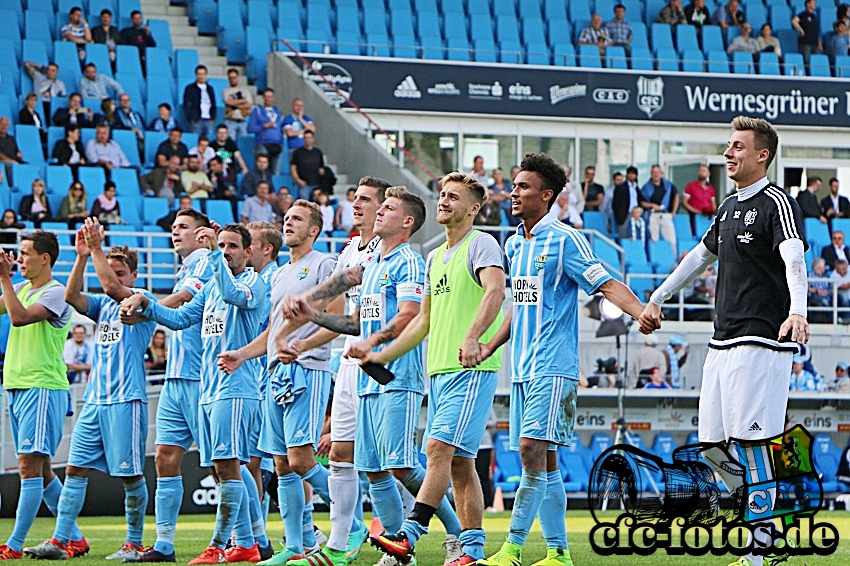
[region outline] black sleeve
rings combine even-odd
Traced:
[[[840,196],[839,200],[839,204],[840,212],[846,217],[850,217],[850,199],[843,196]]]

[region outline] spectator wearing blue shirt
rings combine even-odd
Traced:
[[[256,187],[256,195],[249,197],[245,200],[241,214],[241,222],[246,225],[252,222],[266,222],[274,224],[274,214],[272,206],[268,199],[269,195],[269,183],[262,181]]]
[[[91,99],[102,100],[109,97],[109,89],[113,89],[118,96],[124,93],[123,87],[115,80],[105,75],[98,73],[95,63],[88,63],[84,70],[84,75],[79,81],[79,92],[82,97],[86,99]]]
[[[171,105],[167,103],[161,103],[158,107],[158,117],[151,122],[148,126],[148,130],[158,132],[169,132],[177,127],[177,125],[173,117]]]
[[[671,387],[665,380],[661,370],[659,367],[653,367],[646,371],[650,381],[644,385],[644,389],[671,389]]]
[[[614,18],[605,23],[605,27],[607,34],[609,45],[621,46],[625,48],[628,54],[630,50],[630,46],[633,39],[633,30],[631,24],[625,20],[626,7],[621,4],[617,4],[614,8]]]
[[[834,34],[831,39],[831,53],[833,57],[847,55],[850,50],[850,33],[848,35],[846,23],[842,20],[838,20],[833,24]]]
[[[792,361],[792,370],[789,389],[792,391],[820,391],[823,389],[822,384],[822,380],[803,368],[804,358],[798,354],[794,354]]]
[[[812,263],[812,269],[808,274],[808,302],[810,306],[826,307],[831,306],[831,284],[827,281],[819,281],[811,279],[823,279],[827,278],[826,269],[826,261],[822,258],[815,258]]]
[[[290,156],[297,149],[304,146],[303,136],[305,131],[310,131],[315,133],[316,128],[310,117],[304,114],[303,109],[304,105],[303,100],[297,98],[292,101],[292,113],[285,118],[283,122],[284,131],[287,141]]]
[[[113,168],[125,168],[132,167],[122,149],[114,140],[110,139],[110,129],[106,124],[102,124],[97,127],[95,139],[90,140],[86,145],[86,158],[89,164],[94,165],[98,165],[104,168],[108,178]]]
[[[273,174],[279,174],[281,157],[284,142],[283,131],[283,115],[275,105],[274,89],[268,88],[262,92],[263,104],[253,108],[250,114],[247,129],[249,133],[255,134],[256,148],[258,152],[262,149],[269,159],[271,169]]]

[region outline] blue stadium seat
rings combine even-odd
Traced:
[[[24,6],[23,2],[9,2],[7,6],[3,7],[14,11],[16,15],[17,20],[19,29],[23,32],[24,26]]]
[[[24,39],[22,42],[22,57],[24,61],[30,61],[38,63],[41,65],[47,65],[51,59],[48,57],[47,46],[44,42],[30,39]],[[52,40],[49,45],[52,47]]]
[[[689,434],[686,441],[686,445],[691,445],[699,443],[698,433],[694,431],[694,432],[689,433]]]
[[[499,42],[506,42],[519,43],[519,31],[516,20],[517,19],[505,16],[498,16],[496,22],[496,37]]]
[[[413,0],[413,4],[418,14],[421,14],[422,12],[431,11],[435,13],[438,11],[437,2],[436,0]],[[356,6],[356,0],[355,3]]]
[[[825,77],[831,77],[830,64],[829,57],[824,54],[812,54],[810,57],[810,76]]]
[[[234,222],[232,207],[230,201],[216,200],[209,199],[206,204],[206,212],[210,219],[222,225]]]
[[[146,197],[142,199],[143,204],[142,215],[142,219],[145,225],[153,225],[159,219],[167,215],[169,211],[167,199],[155,197]]]
[[[25,194],[29,194],[33,179],[44,179],[43,169],[39,166],[31,164],[22,164],[14,163],[12,167],[11,175],[12,179],[12,187],[13,191]]]
[[[732,55],[732,59],[733,73],[749,75],[754,74],[755,70],[755,67],[752,54],[748,52],[734,52]]]
[[[725,50],[720,28],[717,26],[710,25],[702,27],[702,50],[705,55],[712,51],[724,51]]]
[[[519,0],[519,14],[521,18],[542,18],[541,5],[537,0]]]
[[[79,63],[79,56],[76,47],[73,43],[64,41],[56,41],[54,44],[54,61],[59,67],[59,71],[58,78],[64,82],[69,94],[74,91],[82,75]]]
[[[596,433],[592,435],[588,448],[589,448],[593,461],[596,461],[602,453],[613,445],[612,439],[610,435],[606,433]]]
[[[48,55],[52,61],[52,54],[54,37],[52,33],[53,27],[49,22],[48,13],[37,10],[28,10],[25,14],[25,28],[24,35],[28,40],[39,41],[47,45]]]
[[[700,238],[706,233],[709,228],[714,217],[708,217],[704,215],[698,215],[694,217],[695,223],[695,235]]]
[[[704,59],[702,51],[698,50],[686,50],[682,55],[682,72],[700,73],[704,72]]]
[[[226,51],[226,59],[229,64],[244,64],[247,52],[245,31],[244,27],[228,26],[219,29],[217,36],[219,49]]]
[[[623,247],[626,259],[626,268],[629,269],[635,267],[649,267],[645,244],[643,241],[635,240],[629,240],[623,239],[619,244]]]
[[[673,255],[670,243],[662,240],[649,243],[649,257],[656,273],[665,274],[669,273],[672,266],[677,260]]]
[[[602,63],[598,47],[595,45],[579,45],[579,50],[578,54],[579,66],[593,68],[602,68]]]
[[[654,69],[654,60],[650,51],[646,48],[633,48],[631,51],[631,69],[636,70],[646,70],[650,71]]]
[[[249,25],[246,29],[246,66],[245,73],[249,80],[253,80],[259,89],[265,87],[267,72],[266,73],[268,53],[271,51],[271,43],[270,36],[266,29],[262,28],[253,28]]]
[[[591,19],[591,13],[589,5],[589,2],[577,1],[579,2],[569,2],[568,9],[568,17],[571,22],[582,21]],[[614,15],[609,16],[603,16],[603,22]],[[548,8],[549,1],[547,0],[546,4]]]
[[[488,0],[466,0],[467,9],[467,13],[471,16],[477,14],[484,15],[490,18],[491,14]]]
[[[657,69],[660,71],[670,71],[675,72],[679,71],[679,57],[675,50],[671,48],[667,48],[663,49],[657,49],[655,53],[657,61]]]
[[[22,52],[22,42],[21,31],[17,24],[16,13],[12,10],[4,9],[0,9],[0,40],[7,48],[11,45],[12,51],[10,52],[6,50],[4,54],[17,63],[21,56]]]
[[[175,77],[190,76],[194,76],[195,69],[199,64],[199,58],[196,50],[192,49],[177,49],[174,54],[175,60]]]
[[[566,11],[566,3],[562,0],[544,0],[543,6],[544,10],[543,14],[547,21],[551,23],[551,22],[561,18],[566,19],[567,14]]]
[[[493,63],[497,62],[497,52],[496,47],[492,40],[482,39],[473,41],[473,60],[477,62]]]
[[[469,51],[470,46],[468,40],[467,40],[461,36],[455,37],[450,35],[447,39],[447,60],[464,61],[468,62],[470,60]]]
[[[653,23],[651,29],[651,44],[653,49],[657,52],[660,50],[666,50],[675,51],[672,36],[671,26],[669,24]]]
[[[760,53],[758,68],[759,74],[766,75],[780,75],[780,67],[778,57],[776,53],[766,52]]]
[[[567,492],[572,492],[587,491],[591,464],[588,450],[582,446],[577,437],[571,446],[559,446],[557,452],[557,458],[558,466],[565,484],[565,488]]]
[[[689,239],[693,237],[689,214],[675,214],[673,217],[674,227],[678,238],[685,239]]]
[[[575,67],[577,66],[576,61],[575,51],[572,43],[559,43],[554,45],[553,46],[553,64],[556,66]]]
[[[151,49],[161,49],[170,55],[174,51],[171,36],[170,26],[168,20],[155,19],[151,19],[147,22],[151,31],[151,35],[157,44],[157,48],[148,48],[146,55],[149,63],[150,61],[150,53]]]
[[[675,440],[671,434],[667,433],[657,433],[653,441],[652,451],[655,455],[672,464],[672,456],[673,452],[677,447]]]
[[[138,48],[130,45],[118,45],[116,48],[116,73],[123,74],[133,75],[141,79],[142,77],[142,72]]]
[[[846,55],[840,55],[835,57],[835,73],[836,77],[841,77],[843,78],[850,77],[850,56]],[[762,57],[765,55],[763,53]]]
[[[273,20],[271,16],[271,3],[264,0],[249,0],[247,3],[247,25],[256,28],[263,28],[269,33],[273,33]]]
[[[23,155],[23,159],[28,163],[37,165],[41,165],[45,163],[45,159],[41,144],[41,139],[37,126],[17,125],[15,129],[15,135],[19,148]]]
[[[166,77],[167,81],[173,76],[172,65],[172,53],[165,48],[156,47],[154,48],[147,48],[146,52],[147,66],[147,79],[156,83],[157,88],[161,89],[165,86],[152,77]]]
[[[784,53],[784,61],[783,65],[784,75],[789,76],[805,76],[805,67],[802,55],[798,53]]]
[[[620,46],[611,46],[606,48],[606,67],[614,69],[628,69],[626,53],[624,47]]]
[[[545,41],[545,27],[541,18],[526,17],[522,21],[522,39],[527,44]]]
[[[765,7],[761,2],[755,1],[750,1],[743,7],[747,20],[751,25],[753,30],[752,35],[757,36],[760,32],[761,27],[767,22],[767,11]]]
[[[112,169],[111,176],[112,181],[116,183],[117,193],[121,195],[122,199],[127,196],[134,195],[140,197],[141,193],[136,170],[129,168]]]
[[[145,165],[150,168],[156,167],[156,158],[155,158],[157,149],[160,144],[167,139],[167,133],[163,132],[146,132],[144,144],[145,153],[144,158]]]
[[[680,24],[675,27],[676,35],[676,47],[679,54],[689,50],[698,50],[699,48],[696,27],[692,25],[684,24]]]
[[[393,37],[397,43],[400,38],[410,38],[411,40],[415,37],[412,12],[406,11],[399,11],[397,10],[390,13],[390,30]]]
[[[595,238],[593,242],[593,251],[607,269],[613,269],[617,271],[621,271],[621,262],[619,253],[611,244],[599,238]]]
[[[119,144],[124,152],[130,164],[141,167],[142,164],[140,159],[136,135],[132,130],[120,130],[116,129],[112,131],[112,137],[114,141]]]
[[[780,30],[791,30],[792,11],[786,4],[772,4],[770,7],[769,22],[774,33]]]
[[[103,169],[99,167],[81,167],[78,171],[78,178],[80,183],[82,183],[86,190],[87,194],[96,195],[102,192],[106,179],[105,173]]]
[[[837,448],[828,434],[819,433],[814,436],[812,448],[812,454],[816,470],[821,476],[823,487],[823,491],[826,493],[830,492],[843,491],[836,479],[841,454],[841,450]]]
[[[97,68],[98,73],[101,73],[112,78],[114,77],[112,70],[107,46],[104,44],[89,44],[86,49],[86,63],[93,63]],[[69,91],[69,93],[76,90],[76,82],[75,87]],[[76,68],[80,68],[78,64]]]
[[[631,43],[631,49],[642,48],[649,48],[648,40],[647,27],[642,23],[636,22],[632,23],[633,33],[633,39]]]
[[[549,50],[545,42],[540,42],[536,42],[526,43],[527,63],[535,65],[551,65]]]
[[[417,35],[421,40],[426,37],[441,38],[439,19],[436,11],[425,11],[417,13],[416,28]],[[464,29],[464,34],[466,33]]]
[[[422,48],[422,59],[428,59],[440,60],[445,57],[445,53],[442,41],[439,36],[422,36],[420,39],[420,44]]]
[[[496,471],[493,478],[495,486],[502,489],[503,492],[514,492],[518,486],[522,471],[522,467],[518,451],[514,451],[510,450],[510,441],[508,431],[497,431],[494,435],[494,458],[496,466]]]
[[[11,117],[13,114],[11,100],[12,100],[8,95],[4,94],[0,94],[0,116],[4,116]]]
[[[73,177],[69,166],[48,166],[46,172],[46,178],[45,180],[47,192],[63,196],[66,195],[70,186],[73,181]],[[57,208],[54,212],[58,212]]]
[[[65,135],[64,128],[55,126],[51,126],[48,128],[47,143],[47,155],[50,156],[54,147],[56,142],[61,139],[64,139]],[[53,103],[55,104],[56,100],[54,98]]]
[[[729,73],[729,62],[728,57],[725,51],[709,51],[707,55],[707,71],[710,73]]]

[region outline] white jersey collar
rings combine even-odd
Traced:
[[[738,201],[744,201],[754,196],[769,184],[767,177],[763,177],[762,179],[747,187],[737,189],[736,194]]]

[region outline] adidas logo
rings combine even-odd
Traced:
[[[119,466],[120,469],[127,469],[129,468],[129,464],[125,461],[122,461],[120,465]]]
[[[388,455],[388,459],[391,460],[396,460],[399,458],[396,452],[394,451]]]
[[[438,429],[442,432],[446,433],[450,433],[450,428],[448,425],[444,425]]]
[[[302,430],[298,430],[295,434],[296,438],[297,437],[305,436],[305,434]]]
[[[542,428],[539,423],[540,422],[535,421],[530,425],[529,426],[531,429],[536,430],[541,430]]]
[[[200,486],[204,488],[211,489],[217,486],[216,482],[212,475],[208,475],[200,481]]]
[[[394,97],[402,99],[419,99],[422,97],[422,93],[418,88],[412,76],[408,75],[396,88],[394,92]]]
[[[26,439],[22,441],[21,445],[24,446],[31,446],[32,444],[33,443],[29,440],[31,439]]]
[[[216,448],[216,450],[220,450],[223,451],[227,449],[227,447],[224,443],[220,443]]]
[[[763,430],[756,421],[749,427],[748,431],[761,431]]]
[[[436,296],[441,294],[450,292],[451,290],[449,284],[448,286],[447,274],[444,274],[435,285],[433,294]]]

